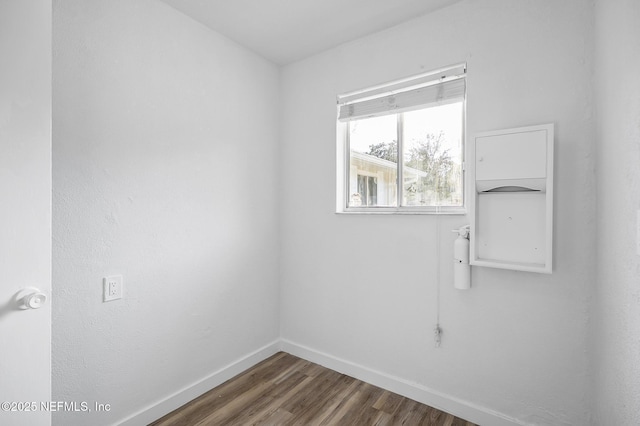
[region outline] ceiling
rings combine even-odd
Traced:
[[[279,65],[288,64],[341,44],[401,23],[415,17],[455,3],[461,0],[162,0],[176,9]]]

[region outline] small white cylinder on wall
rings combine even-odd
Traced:
[[[454,288],[462,290],[467,290],[471,288],[471,280],[470,265],[469,263],[470,257],[469,224],[451,232],[459,233],[454,245]]]

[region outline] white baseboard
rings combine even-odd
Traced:
[[[146,425],[160,418],[190,401],[248,369],[276,353],[280,350],[279,340],[277,340],[231,363],[199,381],[188,386],[161,400],[146,407],[117,423],[118,425],[129,426],[135,426]]]
[[[280,342],[280,349],[283,351],[371,384],[441,410],[479,425],[504,426],[527,425],[503,414],[428,388],[422,385],[415,383],[377,371],[362,366],[287,340],[283,338]]]
[[[231,363],[199,381],[188,386],[161,400],[146,407],[116,424],[126,426],[134,426],[147,425],[248,369],[278,352],[283,351],[398,394],[441,410],[480,425],[493,426],[521,426],[527,424],[500,413],[434,390],[422,385],[410,382],[404,379],[380,372],[284,339],[279,339]]]

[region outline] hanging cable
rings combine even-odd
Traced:
[[[436,253],[435,257],[436,261],[436,325],[434,331],[434,338],[436,347],[440,347],[441,343],[441,339],[442,331],[439,324],[440,318],[440,216],[441,212],[439,204],[436,207],[436,235],[435,239]]]

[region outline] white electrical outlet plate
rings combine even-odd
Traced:
[[[103,301],[105,302],[123,298],[123,279],[122,275],[115,275],[103,278]]]

